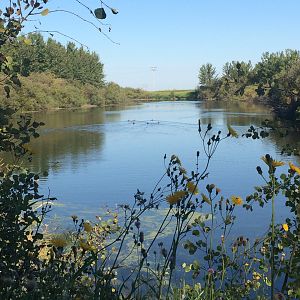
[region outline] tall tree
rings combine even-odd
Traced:
[[[202,86],[212,86],[215,82],[217,77],[216,74],[216,70],[211,63],[206,63],[208,64],[203,64],[200,68],[198,77],[199,79],[199,84]]]

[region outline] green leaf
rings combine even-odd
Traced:
[[[266,285],[270,287],[271,285],[271,281],[266,277],[265,276],[264,280],[266,284]]]
[[[98,8],[94,10],[94,15],[95,13],[96,18],[101,19],[105,19],[106,17],[106,13],[104,9],[105,8]]]
[[[194,236],[199,236],[200,234],[199,230],[193,230],[192,233]]]

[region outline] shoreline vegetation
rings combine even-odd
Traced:
[[[243,101],[247,100],[256,99],[262,101],[271,105],[276,115],[283,119],[291,120],[295,125],[299,125],[300,121],[300,51],[288,49],[284,51],[273,53],[266,52],[262,54],[261,60],[254,65],[250,61],[246,62],[242,61],[234,61],[225,63],[223,67],[220,75],[217,74],[216,69],[211,63],[203,64],[199,70],[199,77],[198,98],[205,99],[212,99],[220,101],[229,100]]]
[[[127,87],[122,87],[113,82],[106,82],[102,64],[98,55],[81,47],[77,48],[75,44],[70,42],[63,45],[51,38],[46,39],[40,34],[34,33],[27,36],[20,36],[15,43],[3,46],[3,51],[7,57],[8,68],[13,72],[20,74],[13,89],[4,90],[0,98],[0,107],[9,108],[24,112],[93,107],[103,107],[151,101],[166,101],[185,100],[258,102],[270,106],[278,117],[290,120],[297,125],[300,119],[300,108],[298,99],[300,94],[300,52],[295,50],[287,50],[275,53],[263,53],[261,60],[253,66],[251,62],[235,61],[225,63],[222,69],[222,73],[218,75],[214,66],[209,63],[202,65],[199,70],[199,86],[193,90],[174,90],[148,91]]]

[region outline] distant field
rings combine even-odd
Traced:
[[[160,91],[149,91],[148,93],[149,97],[153,99],[172,100],[190,99],[194,99],[195,97],[195,90],[164,90]]]

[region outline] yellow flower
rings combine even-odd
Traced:
[[[242,205],[243,203],[243,201],[241,197],[237,196],[232,196],[231,199],[233,204],[238,205]]]
[[[238,133],[229,125],[227,125],[228,130],[229,134],[233,137],[238,138]]]
[[[289,165],[290,169],[295,172],[299,174],[300,176],[300,168],[295,166],[295,165],[290,162]]]
[[[267,153],[267,155],[260,158],[270,167],[271,167],[271,166],[275,168],[278,167],[285,165],[285,163],[281,161],[278,161],[274,159],[269,155]]]
[[[87,232],[91,232],[93,228],[91,224],[88,222],[84,222],[83,225],[85,231]]]
[[[284,223],[283,225],[282,223],[282,229],[287,232],[289,229],[289,228],[288,224]]]
[[[273,160],[272,161],[272,165],[273,167],[277,167],[285,165],[285,163],[281,161]]]
[[[202,200],[209,204],[210,205],[211,205],[211,201],[210,200],[206,195],[202,193],[201,196],[202,196]]]
[[[62,236],[56,236],[52,237],[50,241],[51,245],[52,245],[58,248],[62,248],[66,246],[67,246],[68,242],[67,242],[66,238],[65,238]]]
[[[197,195],[199,192],[198,188],[193,182],[189,181],[186,185],[187,189],[189,192],[195,194],[193,195]]]
[[[269,166],[273,159],[268,155],[266,156],[262,156],[261,159]]]
[[[185,191],[179,190],[181,191],[177,191],[173,193],[173,194],[166,197],[167,202],[171,205],[176,204],[180,201],[186,196],[187,192]]]

